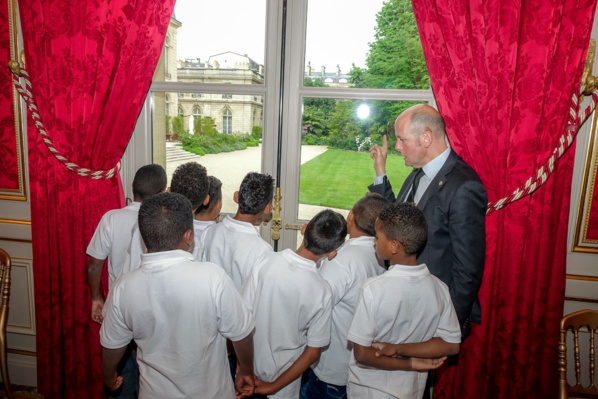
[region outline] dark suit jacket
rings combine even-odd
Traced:
[[[447,284],[464,336],[468,334],[470,321],[481,323],[481,311],[477,296],[481,284],[485,258],[485,222],[487,203],[487,195],[479,177],[452,149],[450,155],[421,198],[417,205],[424,213],[428,226],[428,241],[423,251],[417,258],[418,262],[426,264],[431,273]],[[368,186],[369,190],[381,194],[391,201],[395,201],[395,197],[390,182],[385,178],[383,184]],[[396,200],[404,203],[416,172],[412,172],[405,181]]]

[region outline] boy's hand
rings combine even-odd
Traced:
[[[402,356],[399,352],[400,344],[392,344],[380,342],[373,342],[371,346],[376,349],[375,356],[378,357],[386,356],[387,357],[393,357]]]
[[[382,146],[375,144],[369,149],[370,156],[374,161],[374,168],[377,176],[381,176],[387,173],[385,169],[388,152],[388,143],[387,136],[383,135],[382,139],[383,141]]]
[[[410,357],[411,369],[414,371],[424,372],[430,370],[439,368],[443,364],[447,357],[443,357],[441,358],[433,359],[411,358]]]
[[[258,394],[267,395],[272,395],[278,392],[278,390],[274,385],[274,383],[270,383],[260,380],[257,377],[255,380],[255,388],[254,393]]]
[[[123,378],[122,376],[118,376],[117,373],[114,373],[113,378],[109,379],[104,379],[104,383],[111,392],[116,390],[119,389],[123,382]]]
[[[102,312],[104,304],[104,300],[102,299],[95,299],[97,300],[92,300],[92,302],[91,317],[93,321],[99,324],[102,324],[103,320]]]
[[[255,376],[252,374],[244,374],[239,372],[239,368],[238,367],[235,379],[236,394],[238,399],[245,397],[250,397],[253,395],[255,386]]]

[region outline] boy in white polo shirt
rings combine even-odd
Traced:
[[[429,272],[425,264],[417,265],[416,254],[423,249],[427,238],[427,226],[423,212],[411,203],[397,203],[388,205],[381,210],[375,224],[376,237],[375,242],[377,255],[382,259],[390,260],[391,267],[383,275],[367,280],[361,289],[353,320],[348,333],[348,338],[354,345],[350,363],[347,392],[349,398],[389,399],[394,398],[422,398],[428,370],[440,367],[446,356],[458,353],[461,336],[460,329],[447,286]],[[433,342],[435,350],[427,352],[430,359],[377,356],[372,343],[381,342],[397,344],[410,343],[420,343],[426,341]]]
[[[252,172],[245,176],[238,191],[234,193],[234,200],[238,205],[238,209],[233,219],[229,216],[225,217],[222,222],[208,227],[202,234],[200,241],[203,251],[202,259],[216,264],[222,267],[231,278],[239,291],[244,282],[251,274],[258,260],[262,255],[272,252],[272,246],[262,239],[255,225],[259,223],[272,212],[272,203],[274,187],[274,180],[270,175]]]
[[[350,239],[340,248],[336,257],[330,261],[325,259],[319,269],[320,274],[329,285],[332,295],[331,341],[329,346],[323,350],[317,363],[312,366],[305,391],[305,399],[336,399],[345,397],[351,348],[347,340],[347,335],[352,319],[360,288],[367,279],[382,274],[385,270],[383,261],[377,258],[374,247],[375,223],[379,211],[387,205],[388,201],[383,196],[373,193],[368,193],[354,205],[347,218],[347,227]]]
[[[209,176],[209,189],[208,193],[209,199],[209,203],[200,205],[195,212],[194,227],[195,225],[194,232],[200,234],[208,227],[218,222],[222,206],[222,182],[217,178],[213,176]],[[199,235],[195,238],[198,239]]]
[[[242,288],[243,297],[253,311],[256,321],[256,329],[254,337],[255,351],[256,394],[266,395],[270,398],[298,399],[300,390],[300,377],[320,355],[321,348],[329,344],[330,338],[331,295],[328,286],[317,271],[317,262],[324,258],[332,259],[344,241],[347,231],[346,223],[342,215],[330,210],[326,210],[317,214],[303,229],[304,236],[303,243],[296,252],[289,249],[280,252],[272,253],[263,258],[255,272]]]
[[[137,220],[139,208],[142,201],[150,196],[163,192],[166,188],[167,180],[166,172],[160,165],[150,164],[139,168],[135,175],[132,185],[134,202],[124,208],[108,211],[101,219],[87,248],[86,252],[90,257],[88,272],[88,281],[90,289],[92,302],[92,310],[91,315],[93,320],[98,323],[102,322],[101,316],[104,300],[101,290],[101,279],[102,269],[107,257],[108,263],[109,288],[120,275],[126,254]]]
[[[228,372],[225,337],[232,341],[238,355],[239,365],[236,382],[237,393],[248,397],[254,392],[252,331],[254,327],[253,317],[230,279],[220,267],[210,263],[196,261],[188,251],[193,246],[193,211],[191,203],[184,196],[174,193],[164,193],[152,197],[143,202],[139,211],[139,228],[149,253],[143,254],[140,268],[122,276],[110,291],[105,308],[104,321],[100,332],[103,349],[103,376],[105,384],[112,390],[122,384],[122,378],[117,375],[116,366],[128,343],[133,340],[137,343],[140,374],[140,399],[184,399],[182,398],[235,399],[235,390]]]

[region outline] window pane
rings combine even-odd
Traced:
[[[222,213],[235,213],[237,207],[233,200],[233,193],[238,190],[243,177],[249,172],[261,170],[261,135],[263,123],[263,97],[252,94],[235,94],[234,101],[223,100],[222,94],[204,94],[199,98],[193,97],[187,93],[173,93],[153,92],[153,108],[152,129],[154,162],[166,167],[169,185],[173,173],[177,166],[186,162],[195,161],[206,167],[209,175],[213,175],[222,181],[223,199]],[[179,115],[173,116],[173,109],[179,109]],[[172,109],[170,113],[166,112],[166,104]]]
[[[375,143],[382,144],[382,134],[388,134],[389,155],[387,161],[387,172],[394,189],[398,190],[406,177],[411,172],[411,168],[404,165],[402,158],[395,150],[394,121],[400,112],[417,102],[374,101],[310,98],[305,98],[303,105],[303,116],[299,197],[299,219],[309,220],[323,208],[333,208],[346,216],[356,201],[366,194],[368,185],[372,184],[375,174],[368,149]],[[363,106],[369,107],[369,114],[365,114]]]
[[[265,26],[266,0],[220,0],[216,1],[196,0],[177,0],[168,29],[163,52],[154,76],[154,81],[250,84],[263,84],[264,74]]]
[[[304,75],[306,86],[353,87],[391,89],[429,89],[429,78],[412,9],[411,0],[373,0],[365,2],[361,0],[310,0],[308,4],[308,13]]]

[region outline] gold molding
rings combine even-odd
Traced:
[[[0,218],[0,223],[14,224],[25,225],[31,225],[31,221],[29,220],[10,219],[6,219]]]
[[[593,179],[594,184],[598,178],[598,154],[594,157],[594,152],[598,152],[598,148],[595,148],[596,140],[596,131],[598,128],[598,112],[594,111],[590,131],[588,145],[585,157],[585,162],[582,176],[582,180],[579,189],[579,198],[575,221],[575,227],[572,246],[572,252],[593,253],[598,253],[598,248],[594,247],[581,245],[582,241],[591,244],[598,244],[597,240],[583,240],[582,238],[587,231],[589,220],[589,215],[585,215],[585,221],[584,217],[586,206],[586,197],[591,200],[593,192],[598,188],[592,184],[590,188],[589,182]]]
[[[0,237],[0,241],[12,242],[23,243],[32,243],[32,240],[30,239],[26,239],[10,238]]]
[[[15,267],[19,267],[25,269],[26,294],[28,307],[29,321],[29,325],[20,325],[9,323],[7,325],[7,332],[10,333],[30,335],[36,335],[35,312],[35,299],[32,288],[33,280],[32,282],[33,276],[33,260],[28,258],[12,257],[12,263],[13,271]]]
[[[14,123],[15,142],[17,159],[17,169],[18,189],[0,189],[0,200],[24,201],[28,201],[27,184],[25,170],[24,131],[23,119],[21,107],[21,99],[19,93],[13,89],[13,101]],[[22,53],[18,33],[18,5],[17,0],[8,0],[7,4],[8,10],[8,22],[10,49],[10,60],[17,60]]]
[[[579,302],[592,303],[598,303],[598,299],[585,298],[569,297],[565,296],[565,301]]]
[[[23,350],[19,349],[15,349],[7,348],[7,352],[9,353],[26,356],[30,356],[37,357],[37,353],[34,351]]]
[[[571,274],[567,274],[566,277],[567,280],[589,281],[594,282],[598,282],[598,277],[594,276],[580,275]]]

